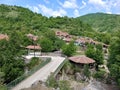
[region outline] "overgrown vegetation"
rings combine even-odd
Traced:
[[[52,74],[51,74],[48,79],[46,83],[48,87],[52,87],[56,89],[59,88],[61,90],[71,90],[70,87],[70,85],[68,81],[64,80],[57,81],[55,78],[55,76],[54,78]]]
[[[116,35],[116,38],[113,39],[113,43],[112,41],[111,43],[110,50],[109,48],[110,54],[108,64],[108,65],[110,72],[110,77],[117,82],[120,87],[120,29]]]
[[[4,40],[0,41],[0,47],[1,45],[0,50],[0,58],[1,56],[0,61],[0,65],[1,71],[5,74],[3,78],[5,80],[3,81],[7,83],[9,82],[20,76],[24,73],[24,70],[25,64],[21,56],[23,53],[23,52],[20,46],[21,45],[20,41],[21,43],[20,37],[18,37],[18,33],[15,32],[10,35],[12,35],[9,39],[9,41]]]
[[[63,46],[62,50],[64,54],[68,56],[72,56],[76,51],[76,48],[73,42],[72,42],[68,45]]]
[[[96,45],[94,48],[94,45],[89,45],[87,46],[87,50],[85,52],[86,56],[87,56],[94,59],[95,60],[97,65],[96,66],[97,71],[98,69],[98,65],[102,65],[103,63],[104,58],[103,49],[101,44]]]
[[[27,65],[28,69],[32,69],[34,67],[38,65],[43,61],[36,57],[33,57],[29,63]]]

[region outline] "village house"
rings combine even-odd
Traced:
[[[89,65],[90,68],[93,68],[95,65],[95,60],[92,59],[83,55],[81,56],[77,56],[69,57],[70,62],[76,65],[81,68],[85,67],[83,66],[85,65]]]
[[[38,36],[36,36],[32,34],[27,34],[26,36],[34,41],[38,40]]]
[[[61,31],[57,31],[55,32],[56,36],[57,36],[61,39],[68,37],[69,37],[69,34],[66,32]]]
[[[25,47],[27,49],[28,53],[28,55],[40,56],[41,55],[41,51],[42,47],[41,49],[40,45],[27,45],[29,46]]]
[[[27,45],[29,46],[25,47],[27,49],[28,53],[28,55],[32,55],[37,56],[41,55],[41,49],[42,49],[40,45],[36,45],[34,42],[38,40],[38,36],[32,35],[34,34],[27,34],[26,36],[33,41],[32,45]]]
[[[87,43],[91,44],[95,44],[96,43],[93,39],[85,37],[81,37],[77,39],[76,39],[74,43],[75,45],[79,45],[82,46],[86,44]]]
[[[4,40],[2,39],[8,40],[9,39],[8,35],[4,34],[0,34],[0,40]]]
[[[61,39],[65,41],[67,44],[71,42],[73,39],[72,40],[72,35],[70,35],[66,32],[60,31],[56,31],[55,34],[57,36]]]

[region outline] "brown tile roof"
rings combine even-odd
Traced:
[[[36,36],[32,34],[27,34],[27,37],[35,41],[38,40],[38,36]]]
[[[86,41],[86,39],[84,38],[80,38],[76,40],[76,42],[81,43],[85,43]]]
[[[74,56],[72,57],[71,57],[68,59],[76,63],[87,64],[94,63],[96,61],[88,57],[84,56]]]
[[[30,45],[26,47],[28,49],[39,50],[42,48],[38,45],[33,46],[35,45]]]
[[[65,42],[69,42],[73,40],[70,38],[65,38],[63,39]]]
[[[58,36],[64,36],[65,37],[69,35],[67,32],[57,31],[54,33]]]
[[[2,34],[0,34],[0,40],[4,39],[8,40],[9,39],[8,35]]]

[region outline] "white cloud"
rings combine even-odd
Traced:
[[[67,14],[67,12],[63,9],[61,8],[57,10],[54,10],[45,6],[46,5],[39,4],[39,7],[44,14],[48,16],[55,16],[53,17],[59,16],[63,16]]]
[[[106,6],[106,2],[102,0],[89,0],[88,3],[99,6],[104,7]]]
[[[76,17],[80,16],[79,12],[76,8],[74,11],[74,16]]]
[[[35,6],[26,5],[26,7],[33,11],[34,12],[39,13],[39,7]]]
[[[35,6],[33,6],[33,10],[34,12],[39,13],[39,8]]]
[[[75,0],[67,0],[63,3],[62,3],[58,0],[58,2],[62,7],[67,8],[78,8],[77,1]]]
[[[102,10],[106,12],[107,13],[112,14],[112,9],[114,5],[117,5],[112,1],[114,0],[89,0],[88,3],[94,6],[92,7],[98,10]]]
[[[82,0],[82,6],[79,8],[82,9],[86,7],[86,2]]]
[[[108,14],[112,14],[112,12],[105,12]]]

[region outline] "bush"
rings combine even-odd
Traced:
[[[105,73],[107,72],[104,71],[98,71],[94,74],[94,78],[99,79],[103,79],[105,77]]]
[[[65,55],[70,56],[71,56],[76,52],[76,48],[73,42],[72,42],[68,45],[63,46],[62,51]]]
[[[84,71],[83,72],[86,77],[90,78],[91,72],[89,70],[89,66],[87,65],[84,66]]]
[[[59,86],[60,90],[71,90],[69,86],[70,86],[69,82],[64,80],[60,81],[59,82]]]
[[[31,69],[42,62],[41,61],[39,58],[35,57],[33,57],[29,63],[27,65],[29,69]]]
[[[57,82],[52,73],[48,78],[46,82],[47,86],[50,87],[57,88],[58,86]]]

